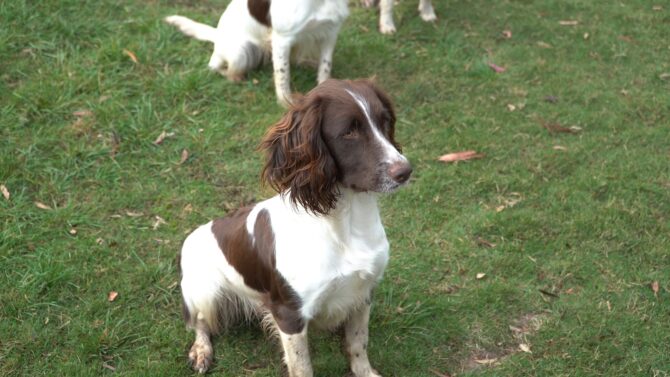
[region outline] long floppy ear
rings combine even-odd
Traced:
[[[320,215],[325,215],[335,207],[339,194],[337,183],[338,170],[327,146],[323,140],[321,132],[322,113],[323,101],[319,98],[304,97],[295,101],[295,103],[279,122],[270,128],[261,143],[260,148],[266,150],[266,162],[262,172],[263,181],[282,194],[288,194],[290,200],[293,204],[303,206],[307,211]]]
[[[369,86],[373,90],[388,113],[389,117],[389,123],[388,132],[389,140],[394,147],[400,152],[402,152],[402,148],[397,142],[394,137],[395,129],[396,117],[393,104],[391,100],[386,93],[377,86],[376,86],[374,82],[370,80],[365,80],[365,84]]]

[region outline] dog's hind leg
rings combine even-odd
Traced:
[[[319,84],[330,78],[332,67],[332,57],[336,42],[339,28],[331,31],[331,33],[321,42],[320,51],[320,58],[318,67],[317,80]]]
[[[273,31],[272,38],[272,57],[274,76],[275,90],[278,102],[283,106],[286,107],[291,103],[290,72],[290,59],[291,49],[294,42],[292,38],[283,36]]]
[[[393,15],[393,0],[380,0],[380,5],[379,3],[380,10],[379,29],[381,33],[386,34],[392,34],[396,32],[396,28],[394,24]]]

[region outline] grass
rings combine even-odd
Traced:
[[[416,169],[411,186],[381,201],[384,219],[392,246],[391,264],[375,296],[371,327],[370,359],[385,376],[670,376],[670,217],[670,44],[670,8],[665,2],[584,0],[434,1],[440,20],[434,25],[421,22],[414,1],[404,0],[395,9],[398,33],[390,37],[376,33],[377,14],[355,6],[339,37],[334,64],[335,78],[375,77],[397,102],[399,139]],[[205,69],[212,46],[187,39],[160,21],[163,16],[179,12],[213,24],[227,1],[13,1],[0,3],[0,180],[12,195],[0,202],[0,375],[189,375],[185,353],[193,337],[181,322],[176,254],[187,231],[233,208],[272,194],[257,182],[262,156],[254,150],[265,129],[283,114],[275,102],[269,66],[254,72],[242,84],[232,84]],[[255,326],[242,326],[215,340],[215,375],[278,376],[282,367],[278,351]],[[312,334],[312,358],[318,376],[343,376],[348,370],[337,339],[327,334]],[[486,158],[447,166],[435,160],[443,153],[468,149],[486,153]],[[293,87],[303,92],[312,88],[316,73],[305,68],[294,70]],[[543,125],[579,126],[579,133],[550,133]],[[158,146],[152,143],[162,131],[174,134]],[[506,72],[495,74],[487,64],[505,66]],[[114,303],[106,300],[109,291],[120,292]],[[189,151],[188,161],[180,164],[182,150]],[[565,19],[578,21],[573,27],[559,24]],[[523,342],[533,353],[518,352]],[[657,295],[649,286],[659,281]],[[137,64],[123,51],[135,53]],[[35,201],[53,209],[37,208]]]

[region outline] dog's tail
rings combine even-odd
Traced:
[[[196,22],[186,17],[175,15],[165,17],[164,21],[177,27],[180,31],[186,35],[199,40],[214,43],[216,39],[216,29],[208,25]]]

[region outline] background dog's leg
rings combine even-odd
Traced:
[[[319,84],[326,80],[330,78],[331,71],[332,67],[332,57],[336,42],[339,29],[338,27],[336,30],[332,31],[330,35],[322,41],[321,46],[320,58],[319,63],[317,76],[317,80]]]
[[[380,0],[380,13],[379,28],[381,33],[386,34],[393,34],[396,30],[393,19],[393,0]]]
[[[432,0],[420,0],[420,1],[418,9],[420,13],[421,18],[425,21],[435,21],[437,18],[434,11],[431,1]]]
[[[284,352],[284,360],[288,368],[289,374],[290,377],[312,377],[313,373],[309,354],[307,332],[307,326],[305,326],[302,332],[294,334],[287,334],[279,329],[279,332]]]
[[[272,60],[273,64],[275,89],[278,102],[285,107],[288,107],[291,101],[290,78],[290,59],[291,47],[293,42],[291,38],[285,37],[273,32],[272,37]]]
[[[368,300],[365,304],[351,314],[345,325],[345,349],[350,360],[351,370],[356,377],[381,377],[371,366],[367,355],[368,335],[368,326],[370,311],[370,301]]]
[[[210,331],[209,327],[205,321],[202,313],[198,313],[195,325],[195,334],[196,332],[195,340],[189,352],[189,360],[193,369],[201,374],[205,373],[212,363],[213,350],[210,338]]]

